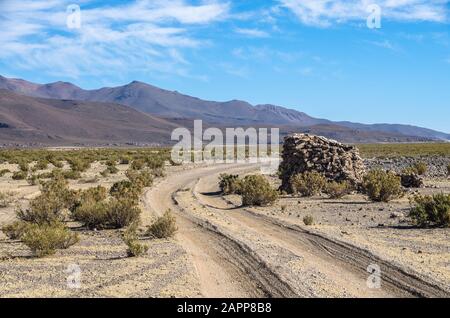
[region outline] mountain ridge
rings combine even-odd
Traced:
[[[312,117],[303,112],[275,105],[267,104],[253,105],[245,101],[235,100],[220,102],[203,100],[199,98],[164,89],[139,81],[133,81],[123,86],[111,87],[104,87],[99,89],[85,90],[69,82],[57,82],[45,84],[37,84],[21,79],[9,79],[0,75],[0,88],[31,97],[67,100],[78,100],[88,102],[95,102],[119,104],[131,107],[138,111],[162,118],[168,119],[172,118],[201,119],[210,124],[237,126],[262,125],[276,125],[303,129],[320,125],[324,125],[344,127],[356,131],[389,134],[396,137],[404,136],[407,140],[413,137],[425,140],[450,140],[450,134],[445,133],[426,128],[409,125],[395,124],[363,124],[344,121],[334,121]]]

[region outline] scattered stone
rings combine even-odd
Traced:
[[[391,213],[390,217],[391,219],[398,218],[403,218],[404,216],[404,214],[400,212],[394,212],[392,213]]]
[[[402,186],[406,188],[420,188],[424,187],[424,182],[422,177],[417,174],[413,173],[409,174],[404,174],[400,175],[401,181]]]

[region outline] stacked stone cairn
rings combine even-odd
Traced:
[[[285,138],[283,146],[282,159],[280,166],[280,177],[282,181],[281,189],[291,194],[290,178],[294,175],[311,171],[319,172],[331,181],[340,181],[347,180],[359,187],[365,174],[365,166],[357,148],[353,146],[343,144],[333,140],[330,140],[324,137],[307,134],[293,134]]]

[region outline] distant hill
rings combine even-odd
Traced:
[[[170,133],[177,125],[166,120],[139,112],[129,107],[117,104],[36,98],[17,94],[0,88],[0,144],[58,144],[64,145],[71,144],[124,144],[132,142],[146,144],[167,144],[170,137]]]
[[[36,84],[20,79],[11,79],[0,76],[0,88],[19,94],[34,97],[50,99],[69,100],[123,105],[128,106],[140,112],[152,115],[155,121],[157,117],[164,118],[164,122],[188,125],[192,119],[203,119],[207,125],[223,127],[250,126],[258,126],[279,127],[284,131],[302,131],[321,132],[325,136],[348,142],[396,142],[442,140],[450,140],[449,134],[415,126],[384,124],[369,125],[347,122],[334,122],[329,120],[314,118],[302,112],[274,105],[258,105],[254,106],[244,101],[234,100],[226,102],[207,101],[172,91],[165,90],[145,83],[135,81],[123,86],[109,87],[93,90],[85,90],[67,82],[59,82],[47,84]],[[127,124],[132,126],[134,122],[128,122]]]

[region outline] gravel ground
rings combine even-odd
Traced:
[[[428,170],[425,177],[432,178],[446,178],[448,174],[447,165],[450,165],[450,157],[426,157],[416,158],[400,157],[402,158],[382,159],[379,158],[367,159],[364,160],[366,166],[368,170],[376,168],[381,168],[387,170],[392,170],[399,173],[405,168],[409,167],[415,163],[422,162],[426,163],[428,167]]]

